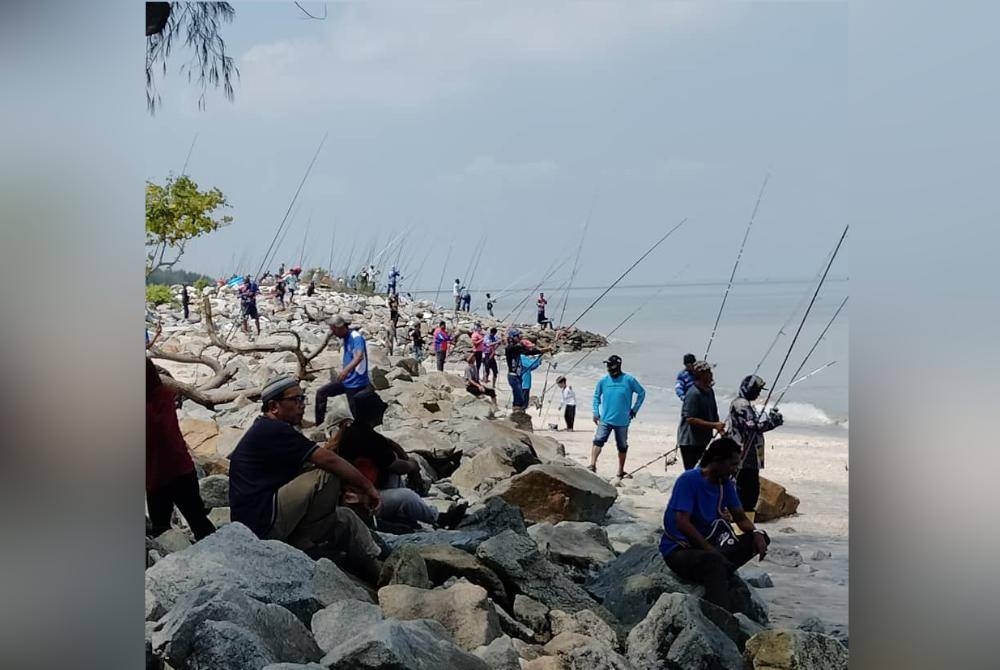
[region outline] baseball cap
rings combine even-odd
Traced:
[[[616,355],[611,355],[602,363],[606,364],[621,364],[622,360],[620,356]]]
[[[348,326],[351,324],[351,320],[349,316],[342,314],[337,314],[327,321],[329,325],[337,327]]]

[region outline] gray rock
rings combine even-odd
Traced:
[[[545,462],[552,462],[561,463],[566,456],[564,445],[554,438],[536,433],[531,433],[529,437],[532,446],[539,459]]]
[[[803,558],[801,554],[798,550],[786,547],[776,546],[772,543],[768,548],[765,560],[786,567],[795,568],[804,563]]]
[[[488,446],[469,459],[464,460],[450,478],[452,482],[465,497],[475,497],[479,495],[494,482],[510,477],[518,472],[511,455],[502,448],[494,446]],[[521,452],[531,458],[533,457],[529,448],[523,445],[517,445]]]
[[[327,670],[324,666],[314,663],[303,664],[291,663],[277,663],[265,666],[262,670]]]
[[[374,598],[368,588],[340,568],[332,560],[325,558],[320,558],[315,564],[313,579],[313,587],[317,597],[323,606],[343,600],[354,599],[370,602],[374,602]]]
[[[491,496],[481,503],[470,508],[465,517],[458,525],[458,530],[480,530],[491,536],[510,529],[521,535],[527,535],[527,528],[521,510],[499,497]]]
[[[738,612],[733,615],[737,622],[742,636],[744,638],[743,643],[757,633],[767,629],[766,628],[742,613]]]
[[[832,553],[830,551],[822,550],[817,550],[810,556],[811,560],[816,561],[821,561],[832,557]]]
[[[390,549],[394,550],[403,545],[425,546],[436,545],[448,545],[469,552],[474,552],[478,546],[492,535],[485,530],[477,528],[461,528],[456,530],[437,530],[425,532],[418,532],[401,535],[396,535],[385,533],[378,534]]]
[[[616,652],[612,647],[589,635],[571,632],[564,632],[552,638],[544,647],[545,653],[557,656],[562,662],[564,667],[575,668],[586,668],[590,670],[633,670],[627,659]]]
[[[716,621],[705,614],[704,609],[711,608],[717,614],[728,615],[723,611],[693,596],[681,594],[663,594],[642,621],[630,631],[627,642],[627,658],[637,670],[656,670],[660,668],[685,668],[710,670],[742,667],[742,658],[736,642],[717,625]],[[733,630],[738,635],[738,625],[731,616]]]
[[[613,614],[620,623],[620,631],[624,636],[636,625],[645,618],[650,610],[662,595],[675,593],[686,594],[691,593],[692,587],[681,582],[667,572],[644,572],[628,576],[614,585],[603,602],[604,606]]]
[[[218,528],[231,522],[231,512],[230,507],[227,506],[223,507],[218,507],[214,508],[209,512],[208,517],[215,527]]]
[[[559,608],[569,613],[589,608],[610,624],[618,625],[613,616],[606,610],[595,602],[583,588],[569,579],[564,571],[542,556],[534,542],[529,538],[507,530],[481,544],[476,552],[476,556],[499,575],[509,593],[519,593],[529,596],[551,608]]]
[[[490,644],[478,647],[472,653],[481,659],[493,670],[521,670],[520,657],[510,636],[504,635],[493,640]]]
[[[152,632],[152,647],[155,654],[174,667],[237,669],[262,666],[281,661],[304,663],[318,660],[322,653],[307,628],[288,610],[278,605],[261,603],[229,584],[213,584],[189,592],[157,623]]]
[[[387,389],[390,387],[390,383],[386,376],[386,370],[379,367],[372,367],[370,370],[370,375],[371,383],[377,391],[382,391]]]
[[[430,589],[432,585],[428,575],[427,566],[417,546],[411,545],[403,545],[394,551],[385,562],[378,580],[378,587],[394,584],[403,584],[422,589]]]
[[[483,588],[467,582],[460,582],[448,588],[431,590],[419,589],[404,585],[392,585],[381,588],[378,593],[380,605],[387,616],[403,620],[434,619],[451,633],[457,645],[468,651],[489,643],[501,635],[500,622],[496,611]]]
[[[598,601],[603,601],[613,585],[620,583],[627,577],[636,574],[659,570],[665,566],[657,544],[633,545],[603,567],[596,575],[587,581],[586,588]]]
[[[489,670],[489,666],[481,659],[463,650],[453,643],[447,631],[438,622],[431,620],[403,621],[389,619],[361,631],[355,636],[334,648],[320,661],[322,665],[332,670]]]
[[[508,420],[514,424],[519,430],[531,432],[533,431],[532,417],[528,414],[524,412],[513,412],[508,415]]]
[[[528,528],[528,533],[535,541],[542,553],[554,561],[585,569],[606,564],[616,558],[604,529],[594,523],[565,521],[554,525],[549,523],[538,523]]]
[[[571,614],[556,609],[549,612],[550,627],[552,635],[556,637],[563,633],[573,633],[588,636],[612,649],[616,649],[619,645],[618,635],[610,626],[590,610],[581,610],[575,613]]]
[[[521,658],[530,661],[546,655],[542,645],[526,642],[520,639],[513,638],[513,645]]]
[[[412,377],[418,377],[422,371],[419,364],[414,358],[402,358],[396,362],[395,366],[405,371]]]
[[[516,453],[519,447],[527,447],[529,451],[533,450],[530,436],[504,422],[498,421],[477,421],[459,429],[457,447],[463,451],[465,455],[473,457],[485,448],[492,446]]]
[[[513,613],[515,618],[537,634],[545,635],[545,640],[549,639],[547,635],[550,631],[549,612],[549,608],[534,599],[524,595],[519,594],[515,596],[513,607]]]
[[[239,523],[231,523],[187,549],[166,556],[146,571],[146,587],[167,609],[171,609],[182,596],[207,584],[231,584],[258,601],[284,606],[305,622],[317,611],[332,601],[324,590],[324,580],[313,581],[317,569],[324,561],[315,562],[302,552],[280,541],[259,539],[245,526]],[[324,562],[335,568],[332,562]]]
[[[426,567],[428,576],[432,584],[440,585],[450,578],[461,577],[484,588],[493,600],[508,608],[511,601],[500,578],[490,569],[469,553],[447,545],[417,546]]]
[[[204,503],[207,508],[220,508],[229,506],[229,479],[227,475],[219,474],[215,474],[204,478],[199,481],[200,494]]]
[[[774,585],[770,575],[764,571],[746,567],[740,569],[740,575],[748,584],[756,588],[772,588]]]
[[[509,503],[519,507],[527,520],[534,522],[587,521],[600,522],[618,495],[617,490],[603,479],[583,468],[576,466],[547,464],[531,466],[521,473],[500,483],[491,490],[491,494],[501,496]]]
[[[362,631],[383,621],[385,617],[380,607],[372,603],[351,599],[333,603],[312,616],[311,629],[317,644],[324,652],[328,652]]]
[[[812,670],[847,670],[849,661],[849,654],[845,646],[833,638],[822,634],[803,631],[775,630],[765,630],[753,636],[747,641],[744,656],[746,662],[745,667],[754,670],[770,670],[774,668],[793,669],[800,668]]]
[[[501,629],[503,633],[518,641],[533,641],[543,643],[551,637],[547,632],[538,632],[533,630],[507,613],[504,608],[496,608],[500,621]]]
[[[192,542],[184,531],[172,527],[155,538],[158,549],[162,550],[162,555],[170,554],[181,551],[192,546]]]
[[[822,620],[815,616],[809,616],[796,627],[800,630],[816,633],[825,634],[828,632],[825,624]]]
[[[144,596],[145,621],[154,621],[160,619],[166,612],[164,607],[148,589],[146,588]]]

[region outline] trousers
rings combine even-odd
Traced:
[[[736,482],[737,491],[743,508],[745,512],[755,511],[759,498],[760,492],[759,469],[744,468],[739,471]]]
[[[446,350],[440,350],[436,352],[436,366],[438,371],[443,371],[447,353]]]
[[[679,445],[679,449],[681,452],[684,469],[687,470],[694,468],[698,463],[708,444],[704,445]]]
[[[147,506],[154,536],[169,530],[174,505],[179,509],[197,541],[217,530],[207,517],[207,511],[200,495],[199,485],[196,473],[194,471],[176,478],[154,491],[147,491]]]
[[[576,405],[567,405],[564,410],[564,419],[566,423],[567,430],[572,431],[574,427],[575,418],[576,412]]]
[[[352,412],[356,414],[353,399],[355,395],[365,389],[365,387],[352,388],[346,387],[341,381],[332,381],[323,385],[317,390],[315,400],[315,422],[317,426],[322,425],[326,412],[328,399],[342,394],[347,395]]]
[[[378,517],[390,520],[396,519],[421,521],[425,523],[432,524],[437,521],[438,513],[437,509],[427,503],[412,489],[405,487],[383,489],[379,491],[382,503],[378,511]]]
[[[753,534],[745,533],[738,536],[737,544],[724,552],[682,547],[676,548],[664,557],[667,566],[676,574],[684,580],[705,586],[705,599],[712,603],[732,612],[733,608],[729,582],[730,575],[734,574],[737,568],[747,563],[754,554],[753,545]],[[770,540],[765,537],[769,545]]]

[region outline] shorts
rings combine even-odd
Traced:
[[[613,426],[600,421],[593,439],[593,445],[599,448],[603,447],[608,440],[613,430],[615,437],[615,441],[618,452],[622,453],[626,453],[628,448],[627,440],[628,436],[628,426]]]
[[[254,319],[258,319],[259,317],[258,311],[256,303],[252,303],[254,304],[244,305],[241,307],[243,316]]]

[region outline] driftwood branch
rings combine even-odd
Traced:
[[[244,397],[250,400],[259,400],[260,396],[259,390],[230,391],[222,391],[215,389],[204,390],[189,384],[183,383],[165,375],[160,375],[162,383],[184,397],[208,409],[213,410],[219,405],[235,401],[240,397]]]
[[[225,366],[218,360],[202,354],[190,354],[166,352],[154,346],[149,350],[152,358],[182,363],[200,364],[211,368],[215,374],[210,380],[197,386],[197,389],[202,391],[216,389],[228,382],[236,372]]]
[[[294,354],[298,363],[297,378],[301,380],[309,378],[309,362],[325,349],[330,339],[330,332],[314,351],[307,355],[302,349],[300,335],[290,330],[277,331],[281,334],[291,335],[295,339],[295,344],[274,343],[242,344],[230,343],[220,336],[214,323],[210,299],[207,295],[203,299],[203,318],[211,343],[223,350],[235,353],[274,352],[290,352]]]

